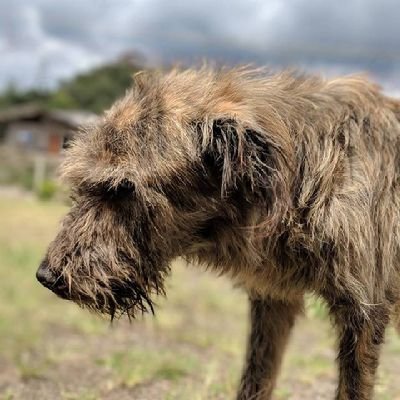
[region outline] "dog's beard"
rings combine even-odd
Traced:
[[[154,314],[154,304],[151,299],[151,295],[164,294],[163,288],[158,284],[144,287],[134,281],[129,281],[113,279],[106,284],[103,282],[97,282],[94,280],[81,280],[78,285],[71,284],[63,290],[53,291],[61,298],[73,301],[81,307],[89,310],[97,314],[106,315],[113,319],[126,315],[129,319],[137,317],[140,314],[150,313]]]
[[[147,289],[142,288],[141,286],[135,283],[129,283],[125,285],[113,285],[111,289],[112,293],[111,301],[109,300],[104,312],[111,316],[111,320],[115,318],[115,316],[120,316],[125,314],[130,318],[134,318],[138,313],[143,314],[149,312],[154,314],[154,306]]]

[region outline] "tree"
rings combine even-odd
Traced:
[[[101,66],[84,73],[79,74],[70,80],[62,82],[57,89],[51,92],[36,89],[32,89],[25,91],[18,91],[12,83],[0,96],[0,107],[3,108],[24,103],[36,103],[49,108],[78,109],[82,109],[94,112],[99,113],[106,109],[132,85],[132,75],[142,69],[136,56],[129,54],[123,56],[116,62]]]
[[[79,108],[89,110],[98,113],[109,107],[118,97],[122,96],[132,83],[132,75],[136,72],[140,70],[140,67],[134,65],[125,59],[115,63],[99,67],[87,73],[80,74],[70,81],[64,82],[54,94],[50,97],[49,106],[53,107],[72,108]]]

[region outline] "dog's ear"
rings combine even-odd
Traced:
[[[266,132],[259,126],[251,126],[234,118],[227,117],[196,124],[196,131],[199,139],[202,161],[205,166],[221,184],[221,195],[225,197],[238,191],[250,201],[261,201],[267,203],[268,209],[273,213],[279,209],[288,207],[289,199],[289,187],[290,163],[287,156],[288,149],[283,148],[285,145],[278,135],[273,135]]]
[[[244,189],[249,190],[260,196],[262,196],[269,185],[269,180],[272,170],[276,169],[271,151],[271,145],[266,135],[259,131],[242,124],[233,118],[220,118],[209,121],[205,124],[197,124],[197,130],[201,143],[201,152],[202,160],[206,168],[212,171],[214,177],[220,179],[221,188],[221,192],[224,196],[238,189]]]

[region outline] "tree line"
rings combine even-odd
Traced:
[[[81,109],[94,112],[99,113],[106,109],[119,97],[124,94],[126,90],[132,83],[132,75],[143,68],[127,57],[112,63],[95,68],[90,71],[76,75],[72,79],[61,82],[59,86],[54,90],[32,89],[22,91],[17,89],[13,85],[9,85],[3,93],[0,93],[0,109],[2,109],[24,103],[33,103],[38,104],[46,108],[71,109]]]

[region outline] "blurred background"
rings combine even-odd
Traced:
[[[155,317],[146,316],[131,324],[123,320],[110,323],[57,298],[36,283],[34,272],[68,205],[68,189],[59,185],[56,171],[66,146],[80,125],[95,122],[99,115],[131,85],[131,74],[143,69],[168,68],[173,65],[197,65],[206,60],[216,64],[242,64],[267,65],[275,69],[292,67],[329,77],[366,71],[389,95],[400,96],[400,3],[396,0],[352,0],[331,2],[320,0],[232,0],[228,1],[130,0],[0,0],[0,400],[31,399],[43,400],[208,399],[233,399],[243,360],[247,327],[247,304],[245,295],[226,281],[177,261],[168,283],[168,300],[159,299]],[[306,314],[296,327],[276,393],[276,399],[332,399],[335,386],[335,336],[322,304],[310,297]],[[400,400],[400,383],[397,378],[400,367],[400,341],[390,329],[384,350],[376,399]]]

